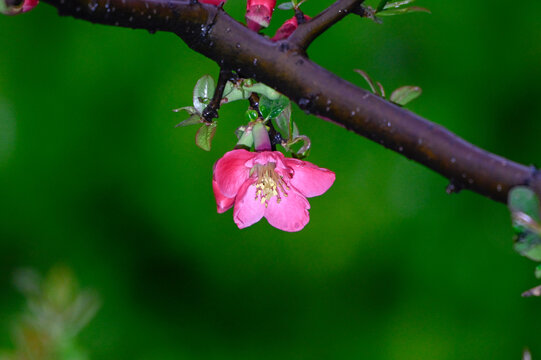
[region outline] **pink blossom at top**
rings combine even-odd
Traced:
[[[294,17],[284,22],[280,28],[278,28],[274,36],[271,40],[273,41],[277,41],[282,40],[287,38],[296,30],[298,26],[298,22],[296,17],[294,15]],[[311,17],[304,15],[305,20],[307,21],[311,19]]]
[[[310,206],[306,198],[321,195],[327,191],[335,180],[335,173],[329,170],[318,167],[312,163],[292,158],[287,158],[281,153],[276,151],[251,152],[241,149],[228,152],[215,164],[212,184],[216,200],[218,213],[222,213],[234,206],[234,221],[240,229],[250,226],[257,222],[264,216],[272,226],[284,231],[293,232],[301,230],[308,223]]]
[[[246,19],[248,28],[258,32],[262,27],[268,27],[271,19],[274,8],[276,4],[276,0],[248,0],[247,3]]]
[[[209,4],[218,6],[227,1],[225,0],[199,0],[200,3]]]

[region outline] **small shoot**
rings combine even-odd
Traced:
[[[403,86],[394,90],[389,99],[392,102],[400,106],[404,106],[413,100],[419,97],[422,93],[422,89],[417,86]]]
[[[416,0],[406,0],[391,2],[387,0],[382,0],[377,7],[375,13],[380,16],[388,16],[399,15],[407,13],[415,12],[419,12],[432,13],[427,9],[422,7],[412,6],[407,6]]]
[[[189,114],[189,118],[176,125],[176,127],[182,127],[199,124],[201,125],[196,134],[195,138],[195,142],[197,146],[206,151],[211,151],[211,143],[216,131],[217,121],[207,122],[202,115],[203,111],[211,101],[215,91],[215,83],[213,78],[209,75],[205,75],[197,81],[193,91],[193,106],[188,106],[173,110],[175,112],[185,111]]]
[[[294,9],[297,10],[303,3],[307,1],[308,0],[293,0],[291,1],[285,2],[278,5],[278,9],[283,10],[290,10]]]
[[[534,192],[529,188],[525,186],[517,186],[510,190],[508,197],[508,206],[511,213],[512,223],[515,234],[514,237],[514,248],[520,254],[534,261],[541,262],[541,216],[540,201]],[[522,293],[522,297],[541,296],[541,285]],[[535,276],[541,279],[541,265],[538,265],[535,270]]]
[[[418,86],[409,86],[403,86],[393,91],[390,96],[389,100],[399,106],[404,106],[413,100],[419,97],[422,93],[422,89]],[[386,98],[386,94],[383,85],[379,82],[374,82],[370,76],[364,71],[359,69],[355,69],[354,71],[361,75],[368,84],[372,93],[383,98]]]
[[[527,187],[523,186],[516,186],[509,192],[508,205],[511,212],[512,221],[514,232],[515,250],[523,256],[535,261],[541,262],[541,233],[540,214],[539,201],[535,193]]]
[[[376,16],[388,16],[399,15],[407,13],[415,12],[419,12],[432,13],[427,9],[422,7],[412,6],[407,6],[416,0],[406,0],[390,2],[389,0],[381,0],[378,4],[375,9],[369,6],[362,5],[359,12],[356,12],[361,16],[370,19],[377,23],[381,24],[382,20]]]

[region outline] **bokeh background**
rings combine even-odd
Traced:
[[[217,215],[210,183],[213,163],[236,142],[232,131],[241,124],[246,103],[228,104],[221,110],[217,135],[209,154],[194,146],[195,128],[173,128],[185,117],[170,110],[190,103],[194,83],[204,74],[218,75],[217,64],[192,51],[174,35],[102,26],[60,16],[45,3],[24,16],[0,18],[0,348],[11,348],[10,325],[25,303],[11,283],[13,270],[26,265],[44,272],[58,262],[70,266],[83,286],[97,289],[104,304],[94,320],[82,332],[77,341],[95,359],[519,359],[525,345],[541,360],[541,299],[520,297],[521,292],[538,284],[533,275],[534,264],[512,250],[512,234],[507,207],[468,192],[450,196],[445,193],[446,180],[427,169],[350,132],[294,109],[301,132],[312,137],[313,149],[308,160],[337,172],[336,184],[322,197],[311,199],[311,222],[302,232],[291,234],[276,230],[263,221],[241,232],[232,221],[232,212]],[[419,0],[416,4],[432,9],[432,15],[419,13],[385,18],[383,26],[351,15],[318,39],[308,51],[311,58],[345,79],[367,87],[354,68],[363,69],[390,90],[402,85],[420,85],[425,93],[408,108],[484,148],[523,163],[541,165],[541,34],[539,1],[492,2]],[[245,1],[230,0],[225,9],[241,21]],[[303,10],[315,15],[332,1],[309,0]],[[292,14],[277,10],[269,35]]]

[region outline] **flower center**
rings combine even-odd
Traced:
[[[267,206],[269,201],[276,195],[278,204],[281,200],[281,196],[287,197],[287,191],[289,188],[286,184],[282,176],[275,171],[276,165],[275,163],[268,163],[264,165],[256,164],[251,171],[256,174],[257,178],[256,189],[256,195],[255,200],[260,199],[261,203]]]

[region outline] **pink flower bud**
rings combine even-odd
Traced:
[[[247,26],[251,29],[255,31],[259,31],[263,27],[268,27],[271,19],[274,8],[276,4],[276,0],[247,0],[247,7],[246,16]]]
[[[31,10],[39,4],[39,0],[0,0],[0,13],[7,15],[16,15],[22,13],[27,12]]]
[[[294,17],[284,22],[284,24],[277,30],[275,36],[270,40],[274,41],[277,41],[282,40],[287,38],[297,29],[298,25],[298,23],[296,17]],[[308,21],[312,18],[304,14],[304,17],[307,22]]]
[[[199,0],[200,3],[209,4],[217,6],[221,5],[221,4],[226,2],[226,0]]]

